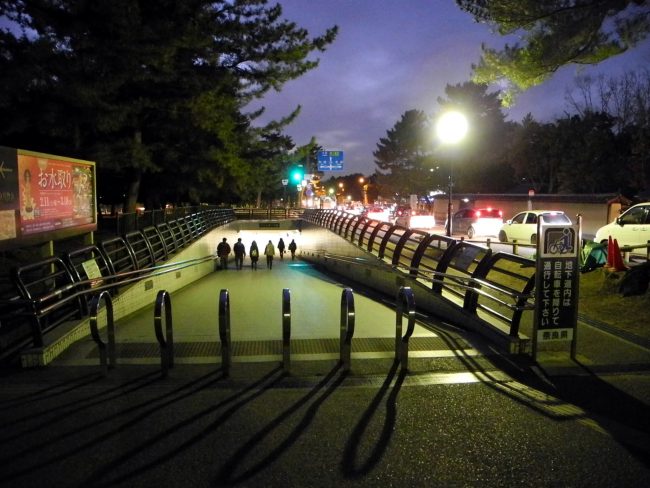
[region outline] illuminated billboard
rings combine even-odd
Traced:
[[[95,163],[92,162],[4,147],[0,147],[0,247],[5,248],[12,247],[20,243],[37,243],[71,236],[96,230],[97,224],[96,218]]]

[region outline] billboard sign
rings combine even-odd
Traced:
[[[343,151],[318,151],[318,171],[338,171],[343,170],[343,163],[344,155]]]
[[[91,162],[15,149],[0,147],[0,246],[4,247],[17,242],[28,242],[37,243],[96,230],[97,224],[96,218],[95,163]]]

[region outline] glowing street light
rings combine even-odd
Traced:
[[[362,188],[363,194],[363,202],[364,206],[368,206],[368,200],[367,196],[368,184],[366,184],[365,179],[363,176],[359,178],[359,182]]]
[[[466,135],[468,131],[468,123],[466,118],[462,113],[455,111],[449,111],[440,116],[436,125],[436,134],[443,144],[453,145],[459,143]],[[450,162],[448,197],[447,224],[446,234],[449,238],[452,234],[452,198],[453,176],[453,163]]]

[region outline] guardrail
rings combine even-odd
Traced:
[[[234,208],[234,212],[237,219],[260,220],[274,220],[287,219],[300,218],[304,210],[300,208]]]
[[[336,210],[306,210],[303,216],[305,220],[327,228],[377,258],[383,265],[387,264],[430,288],[432,292],[461,307],[468,313],[481,316],[505,326],[510,337],[518,337],[523,313],[534,308],[535,264],[531,259],[504,252],[494,252],[491,248],[461,239],[455,239],[365,218]],[[323,251],[329,259],[346,259],[340,256],[331,255]],[[359,260],[354,258],[353,263],[359,264]]]
[[[106,290],[113,294],[118,293],[120,288],[140,280],[145,276],[167,273],[213,259],[211,256],[195,260],[188,260],[170,264],[165,262],[177,252],[212,229],[236,219],[232,209],[206,208],[177,220],[165,222],[145,231],[131,231],[124,237],[115,236],[102,241],[97,245],[88,246],[13,269],[12,280],[17,291],[17,296],[0,302],[3,324],[10,322],[14,330],[22,327],[26,322],[30,324],[31,332],[28,336],[10,331],[3,327],[2,335],[12,334],[12,344],[4,344],[0,356],[6,351],[13,351],[30,340],[33,346],[41,348],[44,344],[43,335],[66,323],[89,315],[88,297]]]
[[[650,261],[650,239],[645,245],[638,245],[632,246],[626,245],[620,247],[620,251],[623,253],[623,257],[625,262],[630,262],[632,252],[637,249],[646,249],[646,261]]]
[[[204,205],[197,206],[189,206],[150,210],[142,212],[137,212],[106,214],[99,214],[98,219],[98,225],[100,230],[106,234],[123,235],[136,231],[143,230],[147,227],[156,227],[164,223],[172,221],[179,221],[195,215],[200,215],[204,217],[207,226],[209,221],[217,220],[223,215],[228,215],[232,213],[232,209],[214,206]]]

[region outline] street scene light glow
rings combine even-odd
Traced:
[[[462,113],[455,111],[450,111],[441,115],[438,120],[436,127],[436,131],[439,138],[444,144],[457,144],[464,138],[468,130],[468,123],[466,118]],[[453,200],[452,196],[453,188],[453,165],[450,160],[450,165],[448,189],[448,201],[446,231],[446,236],[452,237],[452,220]]]
[[[291,178],[294,183],[299,183],[303,181],[304,177],[304,171],[302,168],[298,167],[292,170],[291,174]]]
[[[466,118],[462,113],[455,111],[451,111],[443,114],[438,120],[436,127],[436,131],[439,138],[442,142],[452,144],[460,142],[465,136],[468,130],[468,123]]]

